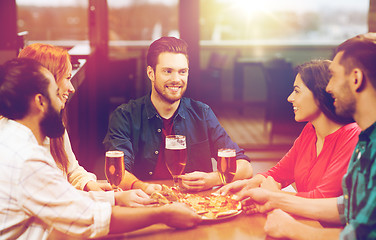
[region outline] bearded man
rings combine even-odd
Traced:
[[[187,98],[183,96],[187,88],[189,67],[187,44],[184,40],[171,37],[163,37],[151,43],[147,55],[147,74],[151,82],[151,93],[136,100],[132,100],[118,107],[111,115],[107,134],[104,141],[106,150],[119,150],[124,152],[124,156],[126,169],[137,177],[131,183],[127,177],[119,186],[125,189],[132,188],[140,188],[147,192],[151,189],[158,189],[160,186],[151,186],[139,180],[172,179],[165,163],[165,136],[174,134],[186,136],[187,152],[187,161],[184,175],[179,176],[183,187],[190,190],[203,190],[222,184],[218,172],[213,171],[211,158],[216,158],[218,149],[223,148],[229,148],[236,149],[236,157],[237,167],[234,180],[252,177],[252,167],[248,158],[235,142],[234,143],[220,124],[210,107],[204,103]]]

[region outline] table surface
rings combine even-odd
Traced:
[[[191,229],[174,229],[162,224],[157,224],[138,230],[129,233],[113,235],[110,235],[99,239],[138,239],[165,240],[169,239],[180,240],[196,240],[200,239],[219,240],[223,239],[225,240],[234,239],[238,240],[247,239],[268,239],[264,231],[264,226],[266,219],[266,215],[262,214],[247,215],[242,213],[232,218],[215,221],[205,221]],[[320,227],[322,226],[316,221],[304,219],[297,219],[301,222],[311,226]],[[171,186],[172,181],[157,181],[158,183],[162,183]],[[208,195],[213,191],[198,192],[198,194]]]

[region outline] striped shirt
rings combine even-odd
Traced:
[[[86,192],[77,190],[67,181],[62,172],[57,166],[50,153],[46,147],[39,145],[31,130],[22,124],[6,119],[0,119],[0,126],[0,239],[47,239],[52,230],[56,230],[65,234],[87,238],[102,236],[108,234],[114,196],[113,192]]]

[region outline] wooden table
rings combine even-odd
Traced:
[[[199,240],[203,239],[212,240],[229,240],[234,239],[238,240],[249,239],[268,239],[264,231],[264,226],[266,219],[266,215],[262,214],[248,215],[241,213],[241,214],[232,218],[215,221],[210,221],[204,222],[191,229],[186,229],[182,230],[178,229],[174,229],[162,224],[156,224],[149,227],[128,233],[108,236],[99,239],[115,240],[116,239],[134,239],[167,240]],[[299,221],[312,226],[320,227],[321,225],[316,221],[301,219]],[[158,181],[158,183],[163,183],[167,185],[171,185],[173,181]],[[213,190],[198,193],[205,195],[209,194]]]

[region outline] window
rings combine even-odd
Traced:
[[[108,0],[109,14],[109,37],[110,41],[127,41],[154,40],[162,36],[170,35],[174,36],[178,36],[178,0]]]
[[[74,41],[82,41],[88,39],[88,0],[52,0],[48,1],[40,0],[16,0],[18,20],[17,22],[18,28],[18,32],[26,31],[29,33],[25,36],[25,40],[36,41],[60,41],[64,44],[57,44],[60,45],[67,45],[63,42],[70,42],[69,46]]]
[[[218,42],[230,40],[245,41],[282,44],[287,43],[297,44],[310,42],[314,43],[329,42],[337,43],[342,41],[357,34],[368,32],[367,24],[367,20],[369,4],[369,0],[333,0],[329,1],[325,0],[306,1],[296,0],[201,0],[200,15],[200,21],[201,27],[200,32],[201,40],[217,41]]]

